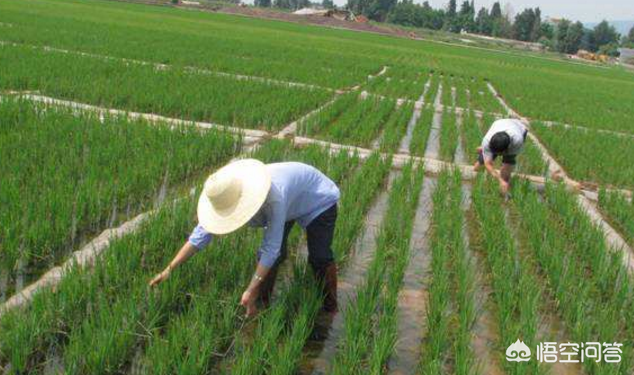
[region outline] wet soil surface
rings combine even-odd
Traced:
[[[442,112],[435,112],[433,117],[432,126],[430,131],[428,140],[424,156],[427,158],[436,159],[440,159],[440,132],[442,124]],[[440,101],[442,96],[442,92],[443,88],[441,83],[439,86],[437,95],[435,101],[435,106],[440,105]]]
[[[432,196],[436,186],[436,179],[426,177],[423,182],[423,188],[420,194],[419,205],[416,212],[412,236],[410,244],[411,248],[410,254],[411,258],[405,274],[402,290],[399,294],[398,305],[398,337],[395,349],[395,353],[388,362],[389,374],[413,374],[417,372],[420,355],[420,349],[424,333],[425,317],[428,299],[427,295],[428,283],[427,277],[429,272],[431,257],[428,234],[432,210]]]
[[[387,191],[381,193],[367,215],[364,232],[357,240],[350,262],[345,269],[339,276],[338,285],[338,301],[339,313],[333,315],[320,315],[316,321],[314,330],[305,347],[305,355],[299,371],[300,374],[328,374],[331,362],[336,354],[338,341],[344,332],[344,319],[343,312],[348,304],[355,298],[357,287],[361,285],[365,279],[366,272],[374,256],[376,249],[376,240],[379,234],[382,221],[388,206],[389,187],[396,176],[396,172],[391,172]]]

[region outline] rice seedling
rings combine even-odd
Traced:
[[[467,80],[467,85],[470,93],[469,98],[470,99],[469,108],[479,110],[486,112],[499,113],[505,113],[503,108],[487,87],[486,83],[484,80],[477,78],[472,78]]]
[[[358,99],[355,104],[342,114],[333,122],[329,119],[318,119],[324,123],[310,126],[313,130],[322,130],[319,134],[313,133],[317,137],[334,142],[355,145],[363,147],[370,147],[379,136],[390,116],[395,111],[396,103],[392,100],[382,100],[375,98],[367,98],[365,99]]]
[[[454,83],[456,90],[456,101],[455,106],[461,108],[468,108],[469,105],[466,82],[467,82],[467,79],[463,77],[455,77]]]
[[[417,156],[424,156],[432,126],[433,118],[435,112],[433,108],[426,107],[422,109],[421,115],[418,120],[413,131],[412,137],[410,145],[410,154]]]
[[[406,134],[408,125],[410,120],[413,115],[414,105],[410,103],[411,104],[404,104],[391,114],[384,127],[382,137],[381,137],[379,149],[383,152],[395,152],[399,146],[401,141]]]
[[[481,145],[484,134],[481,129],[480,122],[473,112],[470,111],[463,114],[462,118],[461,137],[466,155],[472,158],[475,157],[477,148]]]
[[[56,54],[23,47],[0,46],[0,53],[5,56],[0,63],[0,88],[8,90],[36,90],[45,95],[111,108],[149,113],[200,121],[211,121],[222,125],[276,130],[326,101],[330,94],[322,90],[275,86],[253,81],[237,80],[233,78],[191,73],[178,68],[156,70],[152,67],[64,54]]]
[[[450,75],[449,76],[445,75],[443,78],[442,85],[443,89],[441,99],[441,104],[446,107],[455,107],[454,98],[454,76]]]
[[[340,97],[335,100],[333,104],[316,113],[316,114],[305,119],[298,124],[298,134],[304,136],[312,135],[321,133],[340,117],[345,111],[354,105],[357,100],[358,94],[355,92],[351,92],[340,96]]]
[[[476,181],[473,191],[473,209],[476,223],[471,223],[470,233],[471,241],[479,251],[484,253],[490,272],[495,301],[497,305],[497,319],[499,327],[499,347],[504,348],[519,339],[526,343],[530,347],[536,347],[536,335],[539,322],[537,309],[541,293],[540,286],[536,281],[531,273],[526,271],[528,266],[523,258],[518,261],[518,250],[513,235],[510,230],[505,224],[505,213],[500,196],[492,180],[481,177]],[[507,362],[502,359],[506,371],[513,374],[542,373],[546,370],[535,361],[518,363]],[[501,348],[500,353],[505,352]]]
[[[313,326],[315,317],[321,307],[321,298],[318,287],[304,262],[294,264],[292,283],[287,286],[274,306],[260,317],[256,328],[257,344],[237,331],[235,340],[241,343],[232,358],[227,359],[226,371],[233,373],[253,374],[262,373],[289,374],[296,370],[301,358],[300,354]],[[340,267],[345,267],[345,259],[362,229],[366,213],[384,181],[389,169],[389,161],[383,160],[375,154],[346,180],[343,181],[342,192],[342,199],[340,203],[340,217],[333,242],[333,251]],[[279,342],[279,351],[262,350],[262,347],[276,346]]]
[[[365,281],[357,292],[355,300],[345,310],[345,331],[332,367],[332,373],[339,374],[360,373],[367,365],[369,370],[375,373],[382,373],[385,363],[392,351],[396,339],[395,328],[395,314],[396,300],[406,265],[409,259],[408,254],[413,218],[418,201],[419,192],[422,185],[423,172],[420,168],[414,169],[413,164],[408,164],[403,170],[401,175],[395,181],[390,193],[388,210],[377,241],[377,251],[368,271]],[[383,288],[384,282],[388,284],[387,290]],[[372,329],[376,324],[376,329]]]
[[[534,251],[535,258],[548,281],[547,283],[555,299],[558,312],[572,336],[573,341],[614,342],[630,342],[632,329],[625,312],[632,303],[632,280],[629,278],[618,254],[609,250],[602,233],[580,209],[575,200],[563,187],[550,184],[546,186],[545,201],[526,183],[518,187],[518,193],[513,201],[523,235],[528,247]],[[607,374],[630,372],[633,364],[632,349],[625,349],[622,362],[618,364],[600,363],[585,360],[584,365],[588,373]]]
[[[459,130],[457,124],[457,117],[456,112],[452,109],[445,109],[442,125],[440,131],[440,159],[451,162],[454,160],[456,150],[459,140]]]
[[[475,374],[475,358],[471,346],[471,332],[476,316],[474,296],[474,274],[471,262],[467,255],[463,235],[464,214],[461,205],[462,198],[461,183],[461,175],[457,172],[451,173],[445,170],[440,176],[433,197],[434,206],[432,216],[431,250],[432,256],[431,267],[431,281],[427,314],[427,339],[422,349],[420,367],[420,372],[424,374],[437,374],[444,373],[447,363],[453,357],[453,367],[457,374]]]
[[[164,189],[191,181],[202,173],[224,162],[240,148],[240,139],[219,131],[201,131],[185,127],[175,128],[116,118],[107,118],[102,122],[94,116],[88,115],[77,117],[68,110],[44,107],[23,101],[5,100],[0,103],[0,118],[3,124],[0,134],[0,173],[3,177],[0,192],[3,209],[0,215],[0,224],[3,228],[2,241],[1,268],[8,272],[11,280],[15,279],[17,272],[24,272],[35,278],[47,267],[58,262],[77,246],[90,237],[140,211],[151,207]]]
[[[428,76],[424,71],[414,69],[410,66],[392,66],[387,74],[372,80],[364,87],[368,92],[379,94],[397,99],[402,98],[413,100],[418,100],[424,90],[424,86]]]
[[[439,88],[439,86],[442,75],[438,75],[441,73],[437,73],[433,72],[432,73],[430,77],[430,84],[429,88],[425,94],[424,98],[424,102],[427,104],[434,104]]]
[[[599,191],[599,208],[608,216],[610,221],[624,234],[631,246],[634,246],[634,205],[631,199],[626,198],[625,195],[617,192],[611,192],[603,189]]]
[[[560,127],[548,127],[538,122],[533,122],[532,129],[552,154],[572,178],[593,183],[597,183],[619,187],[630,188],[634,187],[634,165],[630,156],[634,154],[634,144],[630,138],[591,131]],[[581,153],[580,150],[587,150]]]

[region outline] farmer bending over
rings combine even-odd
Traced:
[[[484,137],[481,146],[477,148],[478,156],[478,160],[474,166],[474,170],[478,171],[483,164],[488,173],[499,181],[501,192],[505,195],[508,191],[510,186],[511,174],[516,164],[516,157],[522,150],[528,131],[526,127],[518,120],[514,119],[502,119],[494,122],[489,130]],[[502,166],[499,173],[495,170],[493,162],[498,156],[502,156]]]
[[[252,158],[234,162],[222,168],[208,178],[198,202],[197,212],[199,223],[193,231],[188,240],[178,252],[167,268],[152,279],[150,285],[154,286],[167,279],[173,270],[210,242],[213,236],[231,233],[248,223],[251,227],[265,227],[263,241],[257,253],[258,265],[252,280],[241,298],[241,305],[245,306],[249,317],[257,313],[256,302],[258,298],[266,306],[270,301],[278,269],[287,255],[287,238],[295,222],[306,230],[308,249],[308,260],[318,280],[324,287],[324,311],[333,312],[337,310],[337,270],[331,247],[337,216],[337,205],[340,195],[339,189],[334,182],[312,166],[294,162],[266,164]]]

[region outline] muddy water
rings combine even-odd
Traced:
[[[321,316],[317,319],[314,331],[305,348],[305,354],[299,373],[304,374],[328,374],[331,362],[335,357],[337,350],[337,344],[344,331],[344,318],[343,313],[350,302],[354,300],[357,288],[365,281],[366,272],[374,256],[376,248],[376,240],[378,236],[382,221],[388,206],[389,188],[396,176],[396,172],[390,172],[388,190],[381,193],[367,215],[364,231],[355,244],[350,261],[345,269],[340,273],[338,283],[338,300],[339,312],[333,316]]]
[[[500,375],[504,374],[499,360],[500,356],[499,349],[495,347],[499,339],[496,320],[492,313],[492,303],[491,299],[492,293],[491,287],[487,282],[486,276],[484,272],[485,267],[483,259],[475,252],[471,249],[467,227],[463,230],[467,253],[475,270],[475,280],[476,285],[473,289],[475,294],[477,317],[474,324],[471,345],[480,373],[488,375]],[[471,204],[471,185],[463,185],[462,190],[463,199],[462,204],[463,211],[468,211]],[[467,214],[466,221],[471,218]]]
[[[15,278],[15,288],[13,292],[18,293],[23,290],[27,281],[27,275],[26,262],[24,258],[19,258],[17,266],[17,270]]]
[[[413,114],[409,121],[406,134],[403,138],[400,145],[399,150],[400,153],[405,153],[405,154],[409,153],[410,144],[413,134],[413,132],[417,122],[421,115],[421,109],[419,106],[415,106],[414,109]]]
[[[0,267],[0,303],[3,303],[8,297],[8,289],[9,275],[7,270],[2,267]]]
[[[428,283],[427,276],[429,272],[431,255],[427,233],[430,227],[430,221],[432,210],[432,194],[436,186],[436,179],[426,177],[423,182],[423,188],[420,194],[419,203],[416,213],[410,245],[411,249],[410,253],[411,259],[405,273],[403,286],[398,298],[398,336],[394,354],[388,362],[389,374],[416,374],[420,356],[420,349],[425,329],[427,304],[428,300],[427,295]]]
[[[427,158],[438,159],[440,158],[439,152],[440,148],[440,130],[442,123],[442,112],[435,112],[433,118],[432,125],[429,136],[427,145],[424,156]],[[443,88],[441,83],[439,86],[437,95],[434,104],[436,106],[440,105],[442,94]]]
[[[464,121],[463,115],[456,116],[456,123],[458,130],[459,138],[456,150],[454,159],[456,163],[463,164],[468,164],[469,162],[467,156],[465,152],[464,144],[462,134],[463,133],[462,128]]]

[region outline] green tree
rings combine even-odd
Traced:
[[[555,29],[553,25],[549,23],[541,23],[541,27],[540,34],[543,38],[550,40],[552,40],[555,34]]]
[[[599,49],[602,46],[612,43],[618,43],[620,37],[618,33],[614,27],[604,20],[602,22],[595,26],[594,31],[595,50]]]
[[[582,39],[584,35],[584,28],[582,22],[577,22],[570,25],[568,28],[565,38],[565,50],[561,52],[572,54],[576,54],[579,49],[581,45]]]
[[[499,2],[495,2],[492,7],[490,14],[491,18],[493,19],[497,19],[502,18],[502,12],[501,5]]]
[[[254,5],[260,7],[270,7],[271,5],[271,0],[254,0]]]
[[[450,0],[448,4],[447,9],[444,16],[444,24],[443,28],[451,32],[460,32],[460,26],[457,17],[457,5],[456,0]]]
[[[326,9],[334,9],[335,6],[333,0],[322,0],[322,6]]]
[[[372,0],[364,14],[369,18],[376,21],[383,22],[387,19],[387,16],[390,12],[395,6],[398,0]]]
[[[474,5],[467,0],[465,0],[461,5],[460,10],[458,14],[458,22],[457,20],[459,31],[463,29],[468,32],[476,32],[475,21],[475,10]]]
[[[571,25],[570,21],[566,19],[562,19],[557,25],[555,34],[555,38],[554,45],[556,50],[560,52],[565,53],[568,49],[566,44],[566,40],[568,31]]]
[[[629,43],[634,43],[634,25],[630,30],[627,38],[628,38]]]
[[[487,35],[491,35],[493,27],[493,21],[486,7],[482,7],[479,11],[477,15],[475,23],[476,23],[476,29],[479,34]]]
[[[513,37],[518,40],[530,42],[533,42],[538,40],[540,36],[541,26],[541,12],[539,9],[527,8],[516,16],[514,25],[513,26]]]

